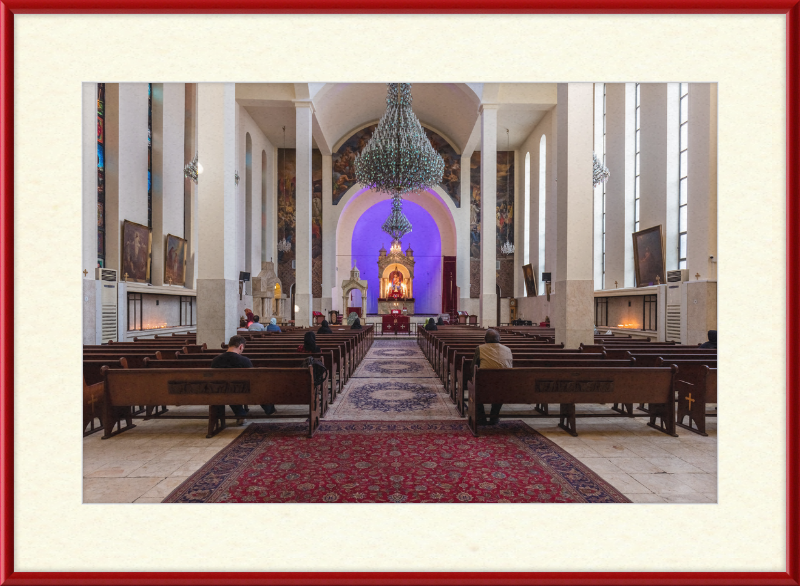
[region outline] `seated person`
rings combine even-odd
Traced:
[[[235,335],[231,337],[228,343],[227,351],[219,355],[211,361],[211,368],[254,368],[249,358],[242,356],[246,341],[243,337]],[[245,423],[244,417],[248,409],[243,405],[230,405],[230,408],[237,417],[236,425],[241,425]],[[272,415],[277,411],[273,404],[260,405],[267,415]]]
[[[248,331],[265,331],[266,328],[260,322],[260,316],[256,315],[253,315],[253,323],[249,326]]]
[[[269,324],[266,328],[266,331],[271,332],[281,332],[281,328],[277,325],[277,321],[275,317],[271,318]]]
[[[437,326],[440,325],[445,325],[445,323],[442,317],[440,316],[436,322]]]
[[[327,320],[323,320],[317,332],[319,334],[332,334],[332,330],[330,329],[329,324]]]
[[[424,329],[428,331],[437,331],[438,329],[437,325],[431,317],[426,324]]]
[[[359,330],[362,329],[361,323],[359,318],[357,317],[356,317],[351,327],[351,329],[355,330]]]
[[[485,336],[485,344],[478,346],[475,351],[473,358],[473,363],[474,367],[485,369],[495,369],[512,368],[513,364],[512,351],[507,347],[500,344],[500,334],[495,330],[489,329]],[[499,414],[502,404],[492,404],[488,423],[491,425],[498,423],[499,419]],[[483,404],[476,404],[478,423],[486,423],[485,409]]]
[[[717,349],[717,330],[708,330],[708,341],[700,345],[700,348],[706,348]]]
[[[316,343],[316,334],[313,332],[307,332],[304,336],[304,341],[302,345],[298,346],[297,352],[308,353],[316,353],[321,351],[320,347]]]

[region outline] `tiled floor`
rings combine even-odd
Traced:
[[[586,418],[577,420],[579,436],[573,437],[557,428],[557,420],[525,418],[531,411],[529,406],[509,406],[503,408],[503,414],[519,411],[519,418],[579,459],[634,502],[651,503],[714,503],[717,499],[716,419],[707,419],[709,438],[679,428],[679,438],[670,437],[647,426],[647,418]],[[84,503],[157,503],[243,431],[244,427],[229,427],[212,439],[205,439],[206,421],[199,419],[136,421],[136,428],[107,440],[100,440],[100,432],[84,439]],[[413,340],[379,340],[374,344],[364,361],[331,408],[328,417],[332,419],[457,419],[458,415],[449,398],[427,363],[416,369],[416,361],[424,358]],[[414,371],[393,378],[390,373],[397,361],[412,362],[407,367]],[[303,421],[302,408],[278,408],[284,414],[297,413],[298,418],[280,421]],[[170,409],[175,412],[204,414],[205,408],[183,407]],[[603,406],[579,407],[579,411],[602,410]],[[378,361],[385,361],[386,367],[381,369]],[[381,352],[401,348],[402,352]]]

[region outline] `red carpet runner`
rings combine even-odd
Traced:
[[[402,503],[528,503],[571,503],[630,502],[627,498],[558,446],[522,422],[508,421],[482,431],[481,437],[474,438],[463,421],[384,422],[329,422],[323,422],[313,440],[304,436],[308,424],[251,424],[239,437],[169,495],[163,502],[178,503],[252,502],[256,503],[379,502]]]

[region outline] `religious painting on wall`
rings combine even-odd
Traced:
[[[296,217],[296,150],[279,148],[277,164],[277,189],[278,207],[277,237],[279,245],[278,254],[278,276],[287,290],[295,283],[295,272],[291,265],[295,259]]]
[[[481,172],[480,165],[481,159],[481,155],[480,151],[474,151],[470,160],[470,258],[480,260],[480,244],[481,202],[480,182]]]
[[[369,141],[378,124],[372,124],[356,132],[343,143],[332,156],[332,205],[337,205],[346,192],[356,183],[354,165],[356,154],[360,153]]]
[[[527,264],[522,267],[527,297],[533,297],[537,296],[537,287],[533,269],[531,264]]]
[[[128,282],[146,283],[150,281],[151,251],[151,230],[145,226],[125,220],[123,224],[122,239],[122,270],[121,279]]]
[[[105,189],[104,166],[104,109],[105,83],[98,83],[97,102],[97,210],[98,214],[97,223],[98,240],[97,251],[97,267],[105,267]]]
[[[317,149],[312,149],[312,156],[312,256],[312,294],[314,298],[322,298],[322,248],[323,244],[322,235],[322,212],[323,208],[322,195],[322,157],[321,152]]]
[[[448,141],[435,132],[427,128],[423,128],[433,148],[443,159],[445,166],[443,177],[440,187],[451,197],[457,208],[460,208],[461,203],[460,198],[460,182],[461,166],[460,157]]]
[[[496,248],[497,258],[501,258],[501,247],[507,242],[514,243],[514,229],[513,214],[515,192],[514,187],[514,151],[497,151],[496,205]],[[510,258],[514,255],[509,255],[504,258]]]
[[[164,271],[164,283],[172,285],[185,285],[185,264],[187,240],[167,233],[166,239]]]
[[[632,234],[633,241],[635,274],[637,288],[666,282],[664,269],[665,265],[663,240],[662,225],[658,225]]]

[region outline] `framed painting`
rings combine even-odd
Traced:
[[[537,296],[537,288],[535,275],[531,264],[527,264],[522,267],[527,297],[533,297]]]
[[[658,225],[632,234],[633,242],[635,275],[637,287],[642,287],[666,283],[665,272],[665,264],[662,225]]]
[[[139,283],[146,283],[150,281],[152,237],[150,229],[143,225],[126,220],[123,222],[122,239],[122,268],[120,276],[120,280]]]
[[[168,233],[166,239],[164,266],[164,283],[172,285],[185,285],[187,240]]]

